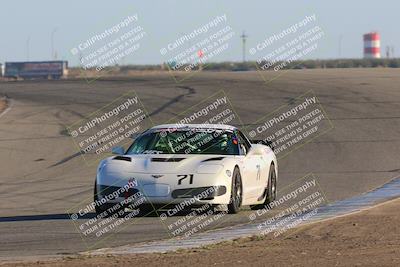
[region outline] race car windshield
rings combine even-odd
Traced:
[[[231,155],[239,155],[238,141],[233,132],[230,131],[206,129],[189,129],[187,130],[177,130],[173,131],[161,130],[148,133],[137,138],[125,154],[206,154]]]

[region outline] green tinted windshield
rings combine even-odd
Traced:
[[[126,154],[208,154],[231,155],[239,155],[238,142],[233,132],[223,130],[201,129],[189,129],[187,130],[176,130],[172,132],[164,130],[159,130],[143,134],[135,140],[133,144],[129,148]]]

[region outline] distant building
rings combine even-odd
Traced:
[[[4,76],[10,78],[35,79],[56,79],[65,78],[68,73],[68,61],[31,61],[29,62],[6,62],[5,67]]]

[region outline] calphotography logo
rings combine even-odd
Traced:
[[[126,146],[130,141],[132,137],[140,133],[150,127],[152,123],[138,97],[135,91],[131,91],[119,97],[100,109],[68,127],[68,131],[73,139],[74,144],[79,148],[79,152],[87,164],[92,164],[97,158],[102,157],[102,154],[111,153],[114,147],[121,146]]]
[[[250,55],[257,57],[256,66],[262,77],[266,82],[270,82],[280,75],[282,75],[279,71],[286,69],[294,68],[301,64],[301,60],[305,57],[309,56],[317,50],[325,34],[318,22],[316,13],[311,15],[307,15],[302,19],[278,32],[276,32],[266,38],[249,49]],[[265,74],[265,70],[272,70],[277,73],[271,76]]]
[[[0,55],[0,266],[147,266],[399,266],[400,150],[400,48],[399,19],[400,1],[295,1],[193,1],[95,1],[20,1],[1,1]]]
[[[326,133],[335,127],[322,106],[318,101],[312,90],[311,90],[290,101],[291,103],[283,106],[258,120],[249,127],[247,129],[249,136],[257,143],[268,144],[274,151],[278,158],[283,158],[321,135]]]
[[[86,81],[91,82],[100,77],[106,71],[112,71],[112,67],[119,64],[124,58],[136,54],[140,48],[142,40],[148,35],[140,23],[138,14],[130,14],[114,25],[110,26],[82,41],[70,50],[72,55],[78,57],[82,68],[82,74],[86,76]]]
[[[193,72],[197,72],[208,67],[208,62],[216,60],[228,52],[232,45],[235,36],[235,32],[229,24],[228,18],[226,14],[222,14],[212,18],[207,22],[194,28],[187,33],[182,34],[176,39],[168,43],[160,49],[160,53],[165,60],[164,63],[170,72],[176,82],[180,82],[191,76]]]

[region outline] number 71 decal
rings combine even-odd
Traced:
[[[195,175],[191,174],[187,174],[189,175],[177,175],[178,178],[181,178],[179,179],[178,180],[178,185],[181,185],[183,180],[189,177],[190,178],[189,180],[189,184],[193,184],[193,176]]]

